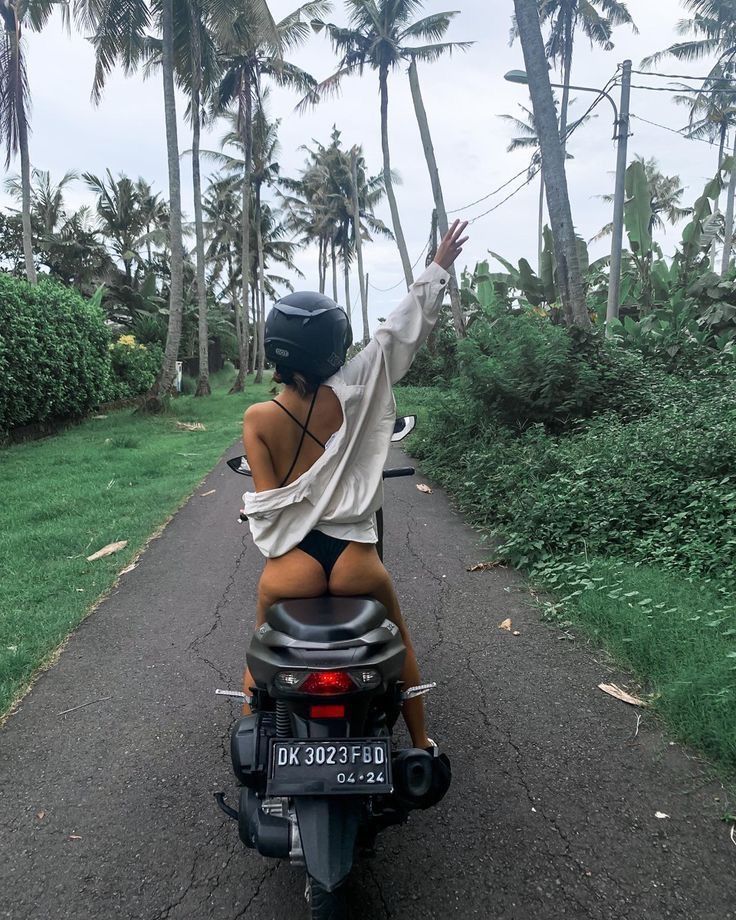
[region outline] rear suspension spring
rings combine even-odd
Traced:
[[[283,738],[291,736],[291,720],[285,701],[276,701],[276,729],[277,737]]]

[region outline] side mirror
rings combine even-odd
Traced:
[[[245,456],[237,456],[226,461],[231,470],[241,475],[252,477],[252,473],[246,458]]]
[[[394,425],[394,430],[390,440],[393,442],[397,442],[402,440],[408,436],[415,428],[417,419],[416,415],[410,415],[412,416],[400,417],[397,418]]]

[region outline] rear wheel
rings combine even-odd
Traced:
[[[308,876],[307,881],[307,899],[309,904],[311,920],[348,920],[346,884],[344,882],[335,890],[329,891],[316,880]]]

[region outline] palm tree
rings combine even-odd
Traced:
[[[322,162],[325,157],[325,148],[321,144],[316,151],[303,147],[308,152],[308,158],[298,179],[282,178],[282,188],[288,190],[290,194],[281,193],[282,204],[286,215],[287,226],[300,240],[302,246],[318,243],[318,273],[320,294],[325,292],[328,260],[328,250],[333,250],[333,299],[337,299],[336,292],[336,270],[333,241],[337,232],[337,222],[333,212],[333,202],[330,195],[331,181],[326,163]]]
[[[174,43],[174,0],[160,0],[155,6],[143,0],[127,0],[126,4],[102,3],[97,0],[75,0],[75,11],[82,26],[91,30],[96,56],[96,64],[92,95],[94,101],[99,102],[107,76],[119,62],[127,74],[133,72],[146,57],[149,40],[148,29],[155,23],[161,32],[161,55],[169,185],[169,202],[170,278],[168,327],[162,368],[149,399],[150,408],[159,408],[162,397],[172,390],[176,374],[176,364],[181,336],[183,312],[183,260],[184,254],[181,209],[181,190],[174,79],[175,64]]]
[[[57,183],[53,183],[49,171],[33,168],[30,200],[32,221],[36,223],[37,231],[48,236],[54,233],[67,216],[64,200],[64,192],[67,186],[78,179],[78,174],[73,170],[67,171]],[[16,199],[22,201],[23,195],[23,183],[20,176],[16,175],[6,179],[6,190]]]
[[[240,368],[233,390],[241,390],[244,385],[248,359],[249,328],[247,306],[249,297],[251,186],[253,136],[253,116],[263,77],[269,77],[280,85],[292,88],[301,93],[311,92],[316,81],[305,71],[284,60],[284,51],[298,47],[309,35],[309,18],[323,14],[328,5],[324,0],[312,0],[302,5],[278,23],[274,22],[265,0],[242,0],[234,16],[230,5],[220,4],[212,18],[214,35],[222,53],[223,74],[218,89],[218,109],[221,113],[233,105],[236,110],[244,154],[242,192],[242,227],[241,280],[242,286],[241,309]]]
[[[548,58],[561,68],[563,88],[560,113],[560,134],[563,139],[563,147],[566,146],[571,79],[575,34],[579,29],[594,44],[608,51],[613,49],[612,34],[616,26],[629,25],[637,35],[638,31],[625,2],[621,0],[538,0],[540,22],[550,28],[545,50]],[[512,41],[520,33],[515,21],[512,27]]]
[[[669,57],[685,63],[716,57],[698,95],[678,95],[674,101],[690,106],[690,120],[687,135],[718,142],[718,171],[722,169],[728,132],[736,122],[733,96],[731,92],[736,71],[736,12],[732,0],[684,0],[684,5],[694,16],[678,23],[677,30],[685,39],[645,59],[642,63],[642,67],[650,67]],[[733,232],[733,195],[736,191],[733,181],[729,184],[724,254],[722,269],[724,273],[728,269]],[[715,267],[715,244],[711,251],[711,258]],[[720,207],[717,200],[715,210]]]
[[[564,149],[558,127],[554,100],[541,30],[539,12],[536,0],[514,0],[517,28],[522,47],[533,106],[534,120],[539,136],[547,202],[554,244],[560,293],[567,322],[586,331],[590,330],[591,324],[587,308],[566,179]]]
[[[527,118],[521,119],[513,115],[505,114],[498,116],[506,121],[517,132],[517,136],[513,137],[507,148],[507,152],[515,152],[519,150],[533,150],[532,157],[527,175],[530,181],[539,172],[540,182],[538,217],[538,272],[541,277],[544,242],[544,196],[545,192],[544,177],[541,167],[541,156],[539,150],[539,141],[532,111],[522,105],[518,105]]]
[[[240,204],[243,198],[240,177],[219,174],[213,177],[203,198],[204,225],[208,243],[205,255],[209,267],[210,286],[230,301],[237,344],[240,346],[240,332],[241,312],[238,306],[239,273],[235,267],[239,264],[238,253],[242,251]]]
[[[661,172],[658,161],[654,158],[647,159],[637,154],[633,159],[643,165],[647,179],[651,198],[651,217],[649,229],[650,234],[655,230],[665,230],[665,222],[673,226],[691,214],[693,209],[680,206],[685,191],[679,175],[667,176]],[[593,239],[600,240],[610,235],[613,230],[613,223],[607,223]],[[611,194],[599,196],[602,201],[612,203],[615,197]]]
[[[360,146],[346,151],[341,144],[341,132],[334,126],[329,146],[316,142],[316,149],[304,148],[309,155],[299,179],[282,179],[280,184],[292,194],[281,196],[287,216],[287,224],[305,246],[317,241],[319,245],[318,264],[320,291],[324,293],[328,249],[331,257],[333,281],[333,299],[337,300],[337,265],[339,252],[345,284],[345,307],[350,310],[350,270],[354,255],[358,254],[360,242],[362,262],[362,242],[371,239],[371,232],[393,237],[387,227],[375,217],[374,210],[385,194],[383,174],[369,177]],[[364,336],[367,335],[367,303],[363,297]]]
[[[198,377],[195,396],[209,396],[211,392],[209,380],[208,329],[208,309],[205,270],[205,246],[202,203],[200,149],[201,128],[205,122],[207,104],[212,100],[219,74],[219,63],[212,33],[208,26],[211,5],[210,0],[183,0],[176,5],[175,54],[177,82],[189,97],[188,116],[192,126],[192,170],[195,240],[195,269],[198,315]]]
[[[0,0],[0,14],[4,27],[2,45],[0,49],[0,139],[6,148],[6,170],[15,154],[19,154],[21,169],[21,207],[24,257],[26,278],[32,284],[36,284],[36,272],[33,255],[31,215],[31,168],[28,137],[29,131],[30,90],[24,53],[23,32],[26,26],[35,31],[40,31],[46,24],[55,8],[60,7],[64,16],[67,11],[66,5],[54,0]]]
[[[388,132],[388,73],[406,62],[414,66],[412,79],[416,115],[422,132],[427,160],[436,198],[442,193],[429,137],[429,129],[420,93],[416,67],[418,61],[434,61],[445,53],[469,47],[469,43],[437,42],[445,33],[456,12],[437,13],[412,22],[412,17],[423,6],[423,0],[345,0],[350,15],[348,28],[318,20],[313,25],[317,31],[325,29],[335,50],[340,56],[338,70],[317,88],[318,95],[337,90],[343,77],[356,73],[362,74],[366,66],[378,72],[384,183],[391,213],[393,229],[401,259],[407,287],[413,283],[413,270],[401,224],[393,183]],[[428,40],[436,40],[431,44],[411,44]],[[462,318],[459,314],[455,322],[462,327]]]
[[[84,173],[82,177],[90,190],[97,195],[96,210],[101,231],[110,242],[113,253],[123,264],[127,284],[131,288],[135,286],[135,275],[132,264],[140,265],[141,258],[139,250],[141,238],[148,233],[148,215],[141,207],[141,201],[135,183],[122,173],[116,180],[108,169],[105,177],[101,178],[91,173]]]

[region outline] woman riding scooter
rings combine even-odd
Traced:
[[[259,583],[256,628],[264,622],[266,609],[278,601],[298,597],[370,595],[383,604],[408,648],[402,678],[406,687],[421,684],[417,661],[390,577],[378,555],[375,514],[382,504],[382,471],[388,452],[396,412],[392,388],[408,371],[416,353],[435,325],[449,277],[448,271],[462,251],[467,223],[456,220],[441,242],[434,260],[362,351],[345,364],[352,337],[348,316],[333,300],[316,293],[292,293],[275,304],[265,323],[265,354],[276,369],[274,379],[286,386],[278,398],[249,407],[244,416],[243,440],[256,491],[244,494],[244,507],[254,541],[267,560]],[[403,713],[414,747],[438,752],[426,731],[423,699],[419,697],[404,702]],[[243,689],[249,695],[253,681],[246,670]]]

